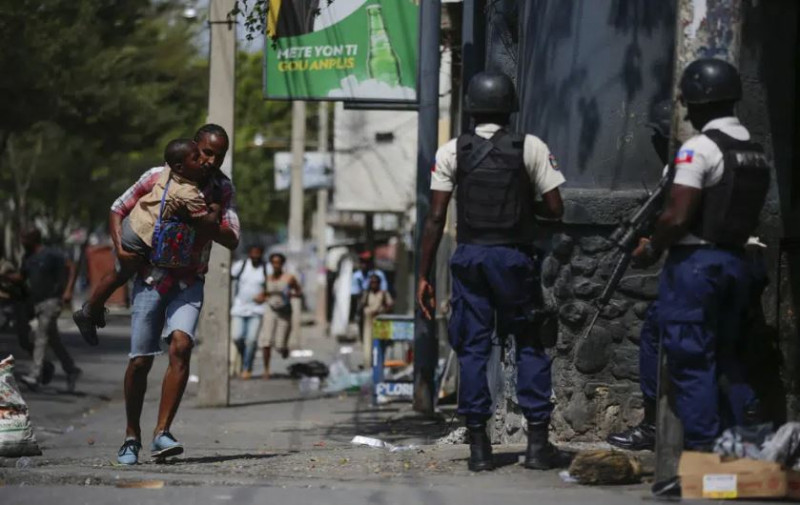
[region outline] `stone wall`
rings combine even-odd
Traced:
[[[584,234],[568,229],[553,238],[552,254],[544,260],[542,280],[544,287],[553,293],[559,305],[559,339],[553,354],[553,384],[556,403],[553,424],[559,438],[565,440],[587,441],[605,437],[609,431],[619,428],[624,423],[635,423],[641,415],[642,402],[638,384],[639,370],[638,349],[640,328],[649,302],[656,298],[658,283],[657,271],[628,271],[609,303],[602,308],[594,328],[587,334],[588,326],[598,308],[594,302],[610,276],[619,254],[613,244],[598,234]]]
[[[542,283],[546,297],[555,302],[558,308],[558,338],[556,346],[548,351],[553,359],[552,375],[555,410],[552,423],[556,439],[564,441],[588,442],[603,439],[610,432],[639,421],[642,414],[642,398],[638,383],[639,373],[639,334],[648,304],[657,297],[659,265],[643,271],[629,269],[609,303],[601,309],[593,330],[587,335],[588,327],[597,310],[596,300],[610,276],[620,254],[614,245],[605,238],[614,230],[612,226],[563,225],[562,229],[541,245],[549,250],[542,264]],[[506,349],[506,358],[501,368],[502,391],[498,393],[494,432],[495,441],[503,443],[518,443],[524,440],[524,421],[516,404],[515,385],[514,348]]]

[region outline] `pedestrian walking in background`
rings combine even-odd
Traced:
[[[37,321],[37,327],[33,335],[33,365],[31,370],[19,379],[33,390],[44,382],[47,346],[51,348],[59,360],[66,375],[67,389],[71,392],[75,390],[76,382],[82,373],[63,344],[58,328],[57,321],[63,306],[71,302],[76,276],[75,265],[61,253],[54,249],[43,245],[41,234],[37,229],[31,229],[23,232],[21,241],[25,251],[20,278],[24,279],[27,290],[27,302],[28,306],[26,319],[32,315]],[[22,331],[29,331],[26,320]]]
[[[268,276],[262,295],[255,299],[259,302],[266,302],[261,330],[258,339],[259,344],[262,348],[264,365],[264,379],[270,379],[270,366],[272,349],[279,345],[278,351],[284,359],[288,357],[288,342],[292,327],[292,314],[291,297],[301,297],[302,290],[295,276],[284,271],[286,257],[279,253],[274,253],[268,258],[273,272]]]
[[[363,315],[364,320],[363,335],[363,347],[365,368],[369,368],[371,364],[373,332],[373,323],[378,315],[388,313],[393,309],[394,302],[389,292],[381,288],[381,279],[377,274],[372,274],[369,278],[369,287],[362,295],[360,302],[360,311]]]
[[[231,272],[232,279],[236,282],[231,313],[231,333],[233,341],[241,359],[240,377],[245,380],[250,378],[252,374],[253,364],[258,342],[258,338],[264,312],[264,301],[259,301],[267,281],[267,264],[263,259],[264,247],[260,245],[253,245],[248,248],[248,257],[235,263],[232,267]]]

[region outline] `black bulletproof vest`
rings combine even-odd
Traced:
[[[755,142],[737,140],[718,130],[710,130],[703,133],[717,145],[723,154],[724,164],[723,176],[718,184],[703,189],[701,207],[697,217],[690,228],[692,233],[716,245],[738,247],[744,245],[755,230],[769,189],[772,168],[764,153],[763,148]]]
[[[472,133],[461,135],[457,141],[457,242],[461,244],[492,245],[531,244],[535,237],[535,220],[533,212],[534,194],[530,179],[525,168],[523,155],[524,135],[507,133],[501,129],[489,140]]]

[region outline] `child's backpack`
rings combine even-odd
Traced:
[[[194,246],[196,231],[192,226],[176,217],[164,220],[163,216],[166,198],[171,180],[171,177],[167,182],[162,196],[158,218],[155,224],[152,240],[152,249],[150,261],[155,267],[170,268],[177,268],[189,266],[192,259],[191,254]]]

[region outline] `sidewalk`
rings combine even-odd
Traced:
[[[4,481],[3,503],[26,503],[54,497],[69,497],[68,503],[130,500],[137,503],[202,503],[230,500],[240,503],[264,503],[267,497],[276,503],[487,503],[501,498],[502,503],[568,503],[616,504],[637,503],[647,494],[645,485],[610,488],[589,488],[561,482],[556,471],[542,472],[528,471],[516,463],[524,447],[496,447],[496,459],[501,467],[494,472],[476,475],[466,471],[467,446],[432,446],[434,441],[449,431],[448,418],[425,419],[412,412],[408,403],[397,403],[378,408],[369,406],[369,396],[351,395],[303,397],[296,381],[285,378],[231,382],[232,407],[211,409],[197,408],[195,399],[197,384],[191,384],[172,431],[186,445],[186,454],[160,465],[150,461],[147,445],[141,453],[142,464],[130,468],[114,464],[124,425],[124,410],[121,400],[121,374],[126,360],[123,349],[124,331],[120,326],[119,335],[106,337],[98,350],[79,354],[87,377],[78,389],[92,388],[92,395],[78,397],[92,406],[70,418],[67,407],[57,421],[73,428],[59,432],[43,412],[51,408],[40,393],[29,395],[34,422],[54,429],[38,433],[45,455],[33,459],[30,468],[16,469],[16,460],[0,461],[0,481]],[[153,370],[143,417],[144,433],[152,429],[156,414],[159,386],[166,359],[159,359]],[[313,328],[304,326],[306,347],[314,350],[314,358],[327,362],[338,348],[334,340],[311,334]],[[353,446],[349,443],[355,435],[371,436],[399,445],[417,445],[417,449],[400,452]],[[118,483],[153,480],[163,482],[164,490],[117,490]],[[280,358],[273,369],[280,374]]]

